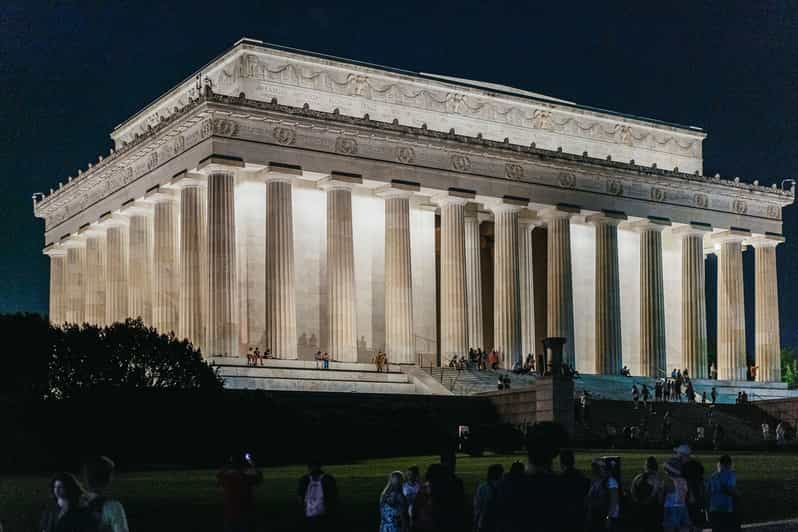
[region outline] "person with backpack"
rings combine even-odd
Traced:
[[[126,514],[123,506],[119,501],[112,498],[107,494],[115,468],[114,462],[106,456],[98,456],[86,460],[83,466],[83,474],[86,482],[87,492],[85,496],[85,503],[97,525],[97,531],[102,532],[129,532]]]
[[[81,498],[84,494],[83,489],[73,475],[69,473],[57,473],[50,482],[50,490],[55,503],[45,511],[42,516],[39,529],[43,532],[91,532],[98,530],[87,508],[81,504]]]
[[[335,530],[334,521],[338,499],[337,485],[334,476],[323,472],[320,460],[314,459],[308,463],[308,474],[302,476],[298,481],[297,495],[303,510],[303,521],[304,529],[308,531],[316,531]]]
[[[635,506],[636,523],[641,532],[659,532],[662,527],[662,507],[659,500],[662,487],[662,481],[659,475],[657,459],[650,455],[646,460],[644,470],[633,479],[631,489],[631,498]]]
[[[498,523],[497,510],[497,495],[498,485],[504,475],[504,470],[502,464],[493,464],[488,468],[486,481],[479,484],[475,492],[473,503],[474,508],[473,513],[473,532],[496,532]]]
[[[249,454],[243,457],[237,454],[230,457],[228,464],[217,473],[217,485],[223,488],[224,496],[224,510],[225,532],[251,532],[255,530],[255,512],[254,487],[262,482],[263,478],[262,473],[256,469]]]
[[[587,528],[588,532],[596,532],[617,530],[617,526],[620,515],[620,487],[618,482],[611,474],[608,464],[602,459],[594,459],[591,465],[592,471],[592,479],[587,496],[588,513]]]

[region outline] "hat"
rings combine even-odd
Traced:
[[[673,450],[676,454],[689,456],[692,452],[690,446],[686,444],[682,444],[677,447],[676,446]]]

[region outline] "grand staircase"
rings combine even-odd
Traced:
[[[510,390],[534,385],[536,379],[534,375],[519,375],[505,370],[487,370],[465,369],[461,370],[447,367],[431,367],[423,369],[455,395],[472,395],[484,392],[497,391],[499,376],[510,376]]]

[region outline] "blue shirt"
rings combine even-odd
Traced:
[[[730,470],[722,470],[712,475],[708,483],[708,488],[710,499],[709,508],[710,512],[725,512],[729,513],[733,511],[733,500],[731,495],[727,492],[725,488],[732,488],[736,487],[736,475],[734,471]]]

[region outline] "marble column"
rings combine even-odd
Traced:
[[[128,290],[129,274],[128,251],[128,220],[123,217],[116,216],[102,223],[106,230],[106,323],[110,325],[117,322],[124,322],[128,316]]]
[[[482,305],[482,298],[481,253],[480,215],[474,210],[466,210],[465,221],[466,284],[468,319],[468,347],[473,348],[484,348]]]
[[[152,257],[153,251],[152,242],[153,238],[152,209],[149,205],[137,205],[125,211],[125,215],[129,216],[129,233],[128,237],[129,249],[128,315],[133,318],[140,318],[146,326],[150,326],[152,322]]]
[[[271,349],[273,354],[282,358],[297,359],[296,285],[292,204],[292,178],[290,174],[270,172],[266,174],[266,188],[267,208],[265,258],[265,307],[265,325],[266,347]]]
[[[494,347],[498,352],[502,367],[511,370],[515,362],[521,358],[521,309],[519,265],[519,212],[523,206],[506,203],[501,203],[491,207],[494,214],[495,245],[494,252]]]
[[[737,231],[731,230],[713,235],[713,240],[717,242],[716,251],[718,259],[717,338],[718,380],[746,380],[747,370],[744,295],[742,254],[742,240],[746,235],[737,234]]]
[[[176,183],[180,191],[179,284],[178,337],[187,339],[204,352],[207,294],[207,197],[206,182],[201,174],[183,178]]]
[[[574,343],[573,297],[570,225],[570,218],[574,211],[557,208],[543,213],[547,229],[547,333],[548,337],[562,337],[566,339],[563,349],[563,363],[575,368]]]
[[[82,237],[72,237],[64,244],[67,249],[67,292],[66,322],[81,325],[85,322],[85,262],[86,252],[85,243]]]
[[[519,274],[520,296],[521,342],[521,349],[522,359],[531,354],[535,355],[539,350],[535,342],[534,280],[533,273],[533,258],[532,235],[536,222],[528,216],[521,215],[519,219]]]
[[[49,320],[52,325],[59,326],[63,324],[66,320],[66,293],[67,279],[66,281],[67,269],[66,265],[67,259],[67,250],[60,245],[56,245],[51,247],[43,252],[50,257],[50,285],[49,308]]]
[[[755,380],[762,382],[781,382],[779,312],[777,271],[776,258],[776,246],[785,240],[781,236],[768,236],[754,239],[753,244],[755,251],[755,362],[758,367]]]
[[[222,168],[213,168],[208,171],[207,182],[207,245],[208,267],[208,309],[206,331],[206,353],[211,356],[239,356],[239,330],[237,318],[237,303],[235,217],[235,175],[233,171]]]
[[[708,374],[706,307],[705,265],[704,258],[704,234],[712,228],[701,226],[689,225],[673,229],[673,233],[681,238],[682,266],[681,302],[682,308],[682,368],[688,368],[690,375],[694,378],[707,378]]]
[[[86,291],[85,296],[86,314],[85,319],[87,323],[98,326],[104,326],[106,322],[106,241],[105,229],[93,228],[85,233],[86,251],[86,272],[85,285]]]
[[[604,213],[587,217],[596,228],[596,252],[595,275],[596,282],[595,303],[595,346],[596,361],[595,365],[597,373],[608,375],[619,375],[622,365],[622,346],[620,312],[620,286],[618,260],[618,223],[626,218],[622,213]]]
[[[668,220],[650,219],[634,225],[640,236],[640,367],[642,376],[655,377],[663,377],[667,370],[666,339],[662,247],[662,230],[671,224]]]
[[[335,360],[352,362],[357,361],[356,326],[356,311],[353,240],[352,227],[352,185],[344,182],[330,181],[325,184],[327,201],[327,276],[329,327],[329,355]]]
[[[465,221],[464,210],[466,199],[455,196],[448,196],[439,199],[441,216],[440,237],[440,290],[441,364],[445,366],[453,356],[465,355],[468,351],[468,310],[466,272]]]
[[[166,189],[149,198],[154,202],[153,217],[152,323],[159,332],[166,334],[172,332],[176,333],[179,328],[179,248],[179,208],[175,191]]]
[[[385,199],[385,302],[386,352],[391,363],[416,364],[415,339],[413,324],[412,271],[410,229],[410,200],[411,192],[398,189],[391,189],[381,194]]]

